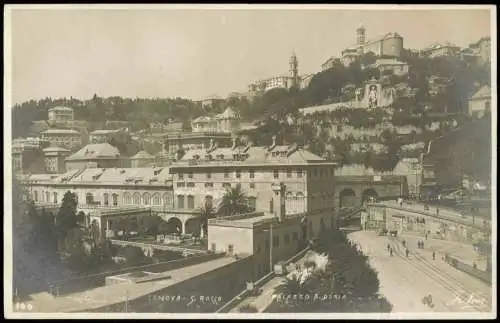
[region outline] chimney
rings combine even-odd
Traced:
[[[269,151],[273,150],[276,145],[276,135],[273,135],[272,138],[272,145],[268,148],[268,152]]]
[[[273,201],[272,199],[273,207],[273,211],[274,215],[278,218],[279,222],[283,221],[286,215],[285,198],[285,193],[286,187],[283,182],[277,182],[279,183],[274,183],[272,184],[273,196]]]

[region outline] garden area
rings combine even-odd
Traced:
[[[379,282],[376,271],[369,265],[368,258],[363,254],[358,246],[349,240],[343,231],[335,231],[332,233],[324,234],[311,249],[316,253],[316,257],[306,262],[296,270],[288,274],[284,279],[282,284],[275,289],[275,295],[273,303],[264,311],[270,313],[279,313],[288,312],[299,313],[303,312],[358,313],[384,313],[391,312],[392,306],[385,297],[379,294]]]

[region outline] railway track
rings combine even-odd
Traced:
[[[483,293],[465,286],[462,282],[449,274],[441,271],[423,258],[413,253],[412,254],[416,261],[412,261],[405,256],[401,243],[392,237],[389,237],[390,243],[394,248],[395,253],[406,262],[410,264],[419,271],[426,275],[447,290],[451,292],[459,298],[466,306],[480,312],[487,312],[491,311],[491,303]],[[456,309],[449,303],[443,304],[451,310]],[[467,302],[472,297],[476,296],[471,301]]]

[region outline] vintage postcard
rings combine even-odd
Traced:
[[[4,143],[4,311],[7,318],[184,318],[403,319],[496,318],[496,89],[496,14],[494,6],[328,5],[199,5],[9,5],[4,7]]]

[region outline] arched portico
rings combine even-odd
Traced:
[[[349,188],[346,188],[341,191],[339,197],[339,206],[340,208],[347,207],[352,207],[356,206],[356,196],[355,191]]]

